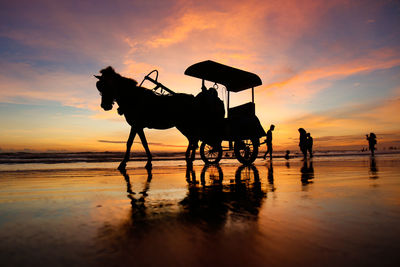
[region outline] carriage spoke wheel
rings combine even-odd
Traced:
[[[259,139],[255,138],[251,138],[253,139],[248,139],[235,141],[234,146],[235,157],[243,164],[250,164],[254,162],[258,154]]]
[[[200,147],[200,155],[203,161],[207,164],[215,164],[219,162],[222,156],[222,147],[220,146],[210,145],[204,142],[203,141]]]

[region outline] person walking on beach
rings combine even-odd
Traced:
[[[372,131],[368,137],[368,133],[366,136],[367,141],[368,139],[369,147],[370,152],[371,150],[371,155],[374,156],[375,146],[377,144],[376,137],[376,136]]]
[[[273,131],[275,127],[272,123],[270,126],[270,128],[267,132],[266,136],[266,140],[267,150],[264,155],[263,157],[265,160],[268,153],[270,154],[270,159],[272,159],[272,150],[273,152],[272,145],[272,131]]]
[[[306,132],[303,128],[299,128],[298,130],[300,135],[299,138],[299,145],[300,149],[303,154],[303,155],[306,160],[307,154],[307,136]]]
[[[310,134],[311,133],[307,133],[306,136],[307,136],[306,143],[306,148],[310,155],[310,159],[311,158],[313,157],[312,149],[313,145],[313,139]]]
[[[290,159],[290,150],[286,150],[286,153],[284,157],[287,161],[288,160]]]

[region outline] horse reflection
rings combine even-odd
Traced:
[[[144,186],[143,190],[139,193],[139,198],[136,198],[135,195],[136,194],[132,189],[132,187],[129,174],[127,173],[126,169],[121,169],[119,170],[126,182],[127,186],[127,193],[128,193],[127,197],[131,200],[132,210],[133,211],[138,211],[143,213],[144,209],[146,208],[145,203],[145,199],[148,195],[148,193],[147,193],[150,188],[150,184],[152,179],[152,173],[151,169],[147,168],[147,179]]]
[[[377,179],[379,178],[378,174],[378,170],[375,158],[376,157],[372,156],[370,158],[370,164],[369,169],[370,179]]]
[[[195,172],[193,168],[193,164],[186,164],[186,181],[189,183],[196,183],[196,176]]]
[[[311,159],[308,165],[308,161],[306,159],[303,161],[303,165],[301,169],[300,168],[301,176],[301,182],[304,187],[308,185],[313,183],[314,175],[313,161]]]

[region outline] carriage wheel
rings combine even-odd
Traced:
[[[200,155],[202,160],[207,164],[214,164],[218,163],[221,159],[222,155],[222,148],[219,144],[219,146],[213,146],[208,144],[204,142],[203,141],[200,147]]]
[[[254,162],[258,154],[259,141],[258,138],[253,138],[251,139],[247,139],[243,140],[235,141],[234,145],[234,149],[235,155],[239,162],[243,164],[250,164]]]

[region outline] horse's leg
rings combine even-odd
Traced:
[[[190,139],[187,140],[189,141],[188,145],[185,155],[185,157],[187,164],[191,164],[190,158],[191,160],[191,153],[190,155],[191,151],[192,143]]]
[[[144,134],[143,128],[142,128],[137,131],[140,138],[143,146],[146,152],[147,158],[147,163],[145,167],[148,169],[151,169],[152,167],[152,162],[151,164],[152,159],[152,156],[148,146],[148,144]]]
[[[126,168],[126,164],[129,160],[131,147],[133,143],[134,139],[136,135],[136,128],[135,130],[132,126],[130,132],[129,137],[126,144],[126,150],[124,158],[121,162],[118,168],[119,170],[123,170]]]

